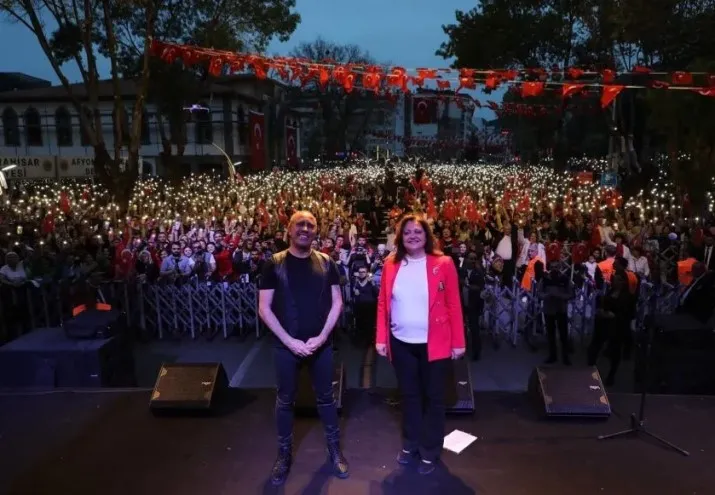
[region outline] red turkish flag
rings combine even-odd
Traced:
[[[427,124],[437,122],[437,107],[435,98],[415,98],[413,101],[413,120],[415,124]]]
[[[71,203],[70,199],[68,195],[65,191],[61,191],[59,201],[59,206],[62,211],[66,214],[70,212],[71,208]]]
[[[288,166],[292,168],[296,167],[298,163],[297,138],[297,127],[286,126],[286,157]]]
[[[265,153],[264,130],[264,113],[249,112],[249,124],[250,138],[249,140],[251,148],[250,155],[250,162],[251,170],[258,171],[265,170]]]

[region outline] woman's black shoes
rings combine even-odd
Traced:
[[[418,473],[421,475],[428,475],[432,473],[436,469],[436,465],[435,462],[427,462],[423,460],[420,464],[418,468]]]
[[[403,465],[408,465],[412,463],[418,459],[416,452],[410,452],[402,450],[398,453],[397,460],[398,464]]]

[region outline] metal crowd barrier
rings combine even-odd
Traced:
[[[200,336],[212,338],[220,333],[225,338],[252,330],[260,337],[257,287],[254,283],[202,282],[190,280],[182,284],[147,283],[123,281],[104,281],[100,283],[84,282],[27,283],[19,287],[0,286],[0,339],[6,340],[36,328],[59,326],[71,317],[73,307],[94,299],[106,302],[122,312],[129,328],[137,329],[144,338],[162,338],[188,335],[194,339]]]
[[[181,284],[105,281],[96,285],[87,281],[36,284],[28,283],[20,287],[0,286],[0,338],[12,337],[36,328],[57,326],[71,317],[73,308],[91,298],[103,301],[122,311],[129,327],[138,330],[143,337],[163,339],[169,337],[213,338],[220,333],[225,338],[238,334],[244,335],[251,328],[259,338],[262,334],[258,313],[258,289],[254,283],[226,282],[199,282],[194,279]],[[530,291],[524,290],[515,278],[511,286],[504,285],[498,281],[490,280],[481,295],[485,302],[483,319],[486,329],[496,342],[504,341],[515,347],[522,339],[529,345],[535,347],[538,340],[546,338],[543,314],[543,301],[536,283]],[[663,283],[657,284],[641,281],[637,306],[636,328],[642,327],[648,315],[672,313],[678,305],[679,287]],[[583,341],[593,330],[597,291],[590,283],[577,288],[568,305],[569,334]],[[345,318],[351,316],[351,296],[348,284],[343,288],[346,305]]]
[[[535,348],[538,340],[545,338],[545,325],[543,315],[543,300],[536,283],[529,292],[522,288],[518,280],[514,279],[510,287],[497,280],[490,280],[481,295],[485,302],[483,321],[488,332],[496,342],[504,341],[513,346],[517,346],[522,339],[529,345]],[[649,314],[666,314],[673,313],[677,307],[680,293],[679,287],[665,283],[654,284],[647,281],[641,281],[636,309],[635,329],[643,327]],[[587,283],[575,288],[573,297],[568,303],[567,311],[569,327],[569,335],[572,339],[578,337],[583,344],[594,328],[598,290],[591,284]]]

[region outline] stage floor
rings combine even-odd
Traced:
[[[265,484],[276,451],[272,418],[273,392],[269,390],[235,390],[230,406],[221,416],[203,418],[155,418],[148,411],[149,392],[97,392],[24,395],[0,395],[0,493],[36,495],[54,494],[91,495],[130,494],[212,495],[277,493],[282,494],[408,494],[583,495],[622,494],[695,495],[713,493],[715,482],[715,398],[653,397],[647,410],[652,430],[691,451],[689,459],[644,441],[627,439],[599,442],[596,435],[624,428],[629,413],[637,407],[637,396],[611,394],[615,415],[608,421],[548,421],[539,419],[524,393],[476,393],[477,413],[472,416],[448,418],[448,431],[457,428],[477,436],[478,440],[460,455],[444,452],[444,467],[429,477],[421,477],[412,469],[398,467],[394,460],[400,444],[397,411],[383,402],[384,393],[349,390],[343,422],[344,451],[351,464],[351,477],[345,481],[332,478],[324,466],[324,446],[320,424],[316,419],[298,419],[296,426],[296,460],[288,483],[278,490]]]

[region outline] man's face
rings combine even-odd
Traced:
[[[215,241],[215,243],[217,246],[221,246],[223,243],[223,235],[219,233],[216,233],[214,237]]]
[[[254,249],[251,253],[251,258],[253,262],[258,262],[260,259],[260,255],[259,251],[255,250]]]
[[[477,256],[475,253],[471,253],[467,256],[466,260],[466,264],[468,268],[473,268],[477,263]]]
[[[296,218],[290,229],[290,233],[289,233],[292,244],[300,248],[308,249],[311,245],[316,235],[316,221],[311,215],[303,214]]]
[[[366,239],[363,237],[359,237],[358,240],[358,246],[364,248],[366,245]]]
[[[194,253],[198,253],[202,251],[201,244],[199,243],[194,243],[192,247]]]
[[[158,234],[157,239],[159,243],[165,243],[166,241],[166,234],[162,232]]]
[[[367,269],[363,267],[358,270],[358,277],[360,280],[364,280],[367,276]]]
[[[176,244],[175,244],[171,246],[171,252],[173,256],[178,257],[179,257],[181,253],[181,249],[180,245]]]

